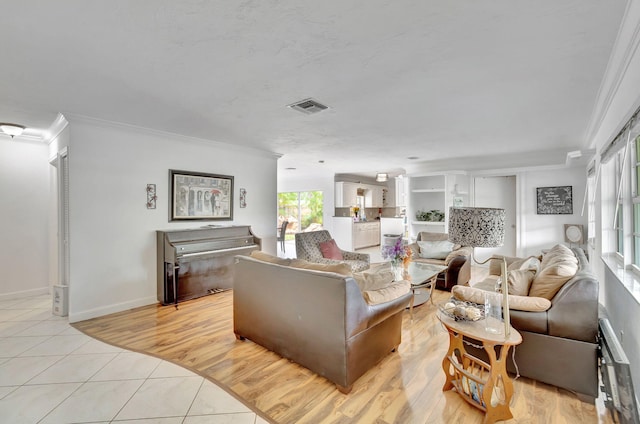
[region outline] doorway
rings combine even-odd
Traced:
[[[503,246],[495,248],[485,248],[479,249],[478,259],[483,260],[493,255],[516,256],[516,248],[517,244],[516,231],[516,175],[509,176],[481,177],[474,177],[474,205],[477,207],[501,208],[505,210],[505,237]]]
[[[292,248],[278,251],[296,252],[293,244],[295,233],[299,232],[320,230],[323,229],[323,191],[305,191],[303,192],[286,192],[278,193],[278,219],[276,228],[280,229],[283,222],[287,221],[289,223],[284,236],[284,242],[287,246],[291,245]]]

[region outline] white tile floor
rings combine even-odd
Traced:
[[[71,327],[66,319],[51,314],[52,299],[48,295],[12,300],[0,300],[0,423],[39,423],[43,424],[66,423],[196,424],[203,423],[248,424],[263,424],[267,422],[226,392],[207,379],[166,361],[114,347],[91,338]]]

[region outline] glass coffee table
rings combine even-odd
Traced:
[[[433,304],[432,294],[438,275],[447,268],[446,266],[431,264],[416,262],[412,261],[404,270],[404,278],[411,282],[412,295],[410,306],[410,313],[412,321],[413,319],[413,309],[415,301],[415,295],[418,290],[428,288],[429,290],[428,300]]]

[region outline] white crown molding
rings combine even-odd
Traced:
[[[61,132],[68,126],[68,122],[65,117],[65,116],[60,113],[59,112],[56,118],[49,128],[48,135],[44,140],[48,145],[56,139],[57,139]]]
[[[181,142],[191,143],[195,143],[211,147],[218,146],[227,150],[231,150],[241,152],[269,156],[278,159],[283,155],[281,153],[260,149],[255,147],[251,147],[189,136],[130,124],[112,121],[81,115],[68,113],[67,116],[73,127],[73,121],[81,122],[106,128],[124,129],[130,131],[155,135],[159,137],[168,138]]]
[[[588,148],[595,148],[597,140],[595,138],[612,106],[613,100],[617,95],[621,85],[629,69],[629,66],[635,54],[638,52],[640,44],[640,19],[636,19],[634,23],[630,14],[633,1],[629,1],[626,8],[607,67],[605,71],[585,137]],[[628,25],[633,25],[633,31],[628,43],[624,47],[621,43],[625,42],[621,38],[624,28]],[[629,116],[625,117],[621,122],[616,132],[621,128],[631,115],[636,108],[635,107],[628,111]],[[614,61],[619,50],[625,48],[615,64]]]

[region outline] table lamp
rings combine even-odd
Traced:
[[[498,247],[504,245],[505,223],[505,210],[496,208],[464,207],[451,207],[449,211],[449,241],[463,246],[480,247]],[[506,260],[503,256],[501,267],[502,294],[503,298],[502,302],[505,331],[505,338],[509,338],[510,330],[510,320],[508,296],[508,288]],[[483,262],[478,262],[474,256],[474,261],[479,264],[486,264],[492,257]]]

